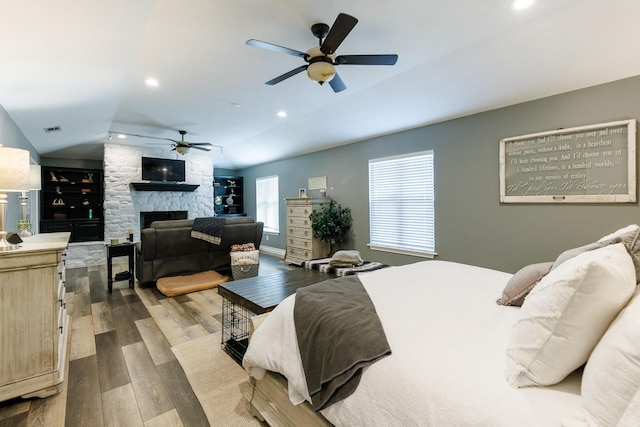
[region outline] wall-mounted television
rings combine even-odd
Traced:
[[[165,182],[185,182],[185,161],[159,158],[142,157],[142,180],[146,181]]]

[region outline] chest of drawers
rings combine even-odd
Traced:
[[[323,206],[328,205],[330,200],[329,198],[286,198],[286,239],[287,237],[285,262],[299,265],[308,260],[326,257],[330,250],[329,244],[322,242],[317,238],[313,238],[313,233],[309,216],[314,210],[321,210]]]
[[[65,274],[64,257],[70,233],[45,233],[27,238],[20,248],[14,251],[0,252],[0,401],[18,397],[46,397],[62,390],[67,354],[66,350],[69,325],[69,318],[65,306]]]

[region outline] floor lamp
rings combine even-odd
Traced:
[[[31,222],[28,218],[27,212],[28,198],[29,191],[22,191],[20,198],[22,210],[22,219],[18,223],[19,232],[18,233],[20,237],[28,237],[33,235]],[[29,180],[30,190],[41,190],[41,166],[30,164],[30,171]]]
[[[18,245],[11,244],[6,239],[6,209],[8,202],[7,192],[14,192],[29,191],[29,176],[30,172],[29,161],[30,151],[14,148],[0,146],[0,251],[5,251],[17,249]]]

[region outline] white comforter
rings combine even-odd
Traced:
[[[579,408],[579,374],[575,374],[555,387],[519,389],[510,388],[505,379],[505,347],[519,308],[499,306],[495,302],[511,275],[503,272],[443,261],[426,261],[405,266],[388,268],[358,276],[375,304],[393,354],[375,363],[364,372],[359,387],[353,395],[323,410],[322,414],[337,426],[500,426],[558,426],[562,418]],[[295,404],[309,399],[299,354],[293,317],[294,296],[290,296],[272,312],[253,335],[244,360],[244,365],[255,378],[261,378],[267,370],[282,373],[288,379],[290,400]]]

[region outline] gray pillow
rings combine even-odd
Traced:
[[[514,274],[514,275],[507,283],[502,293],[502,297],[496,301],[499,305],[516,306],[520,307],[523,303],[525,298],[540,280],[549,273],[554,263],[552,262],[545,262],[528,265],[524,267]]]
[[[554,269],[564,262],[582,253],[590,251],[601,248],[610,244],[612,242],[602,242],[598,241],[598,242],[591,243],[580,247],[569,249],[563,252],[558,256],[553,264],[552,269]]]

